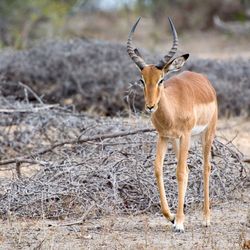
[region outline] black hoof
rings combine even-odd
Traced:
[[[175,224],[173,227],[173,232],[178,233],[184,233],[184,229],[182,229],[176,228]]]
[[[174,214],[173,219],[169,219],[169,220],[173,225],[175,222],[175,216]]]

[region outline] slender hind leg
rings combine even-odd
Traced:
[[[204,184],[204,199],[203,218],[203,225],[205,226],[209,226],[210,224],[210,216],[209,197],[209,179],[211,170],[210,159],[211,152],[211,148],[215,133],[215,130],[216,122],[211,125],[210,126],[203,135],[202,138],[203,158],[204,163],[203,161],[204,168],[203,172]]]
[[[172,142],[171,140],[173,150],[175,153],[176,158],[178,161],[179,155],[179,149],[180,143],[180,139],[172,139]]]
[[[170,211],[166,197],[165,192],[163,177],[163,163],[165,155],[167,148],[167,139],[159,136],[157,144],[156,158],[155,163],[155,174],[157,182],[157,184],[160,196],[161,209],[163,214],[169,221],[174,222],[174,216]]]

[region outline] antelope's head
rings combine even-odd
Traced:
[[[182,68],[182,67],[189,56],[189,54],[185,54],[179,57],[173,58],[177,50],[178,44],[178,37],[173,22],[169,17],[169,21],[173,35],[173,44],[171,49],[167,55],[165,55],[163,59],[161,59],[159,63],[155,65],[153,64],[146,64],[138,50],[132,46],[132,37],[137,25],[141,18],[140,16],[133,26],[129,35],[127,43],[127,51],[129,55],[134,62],[141,71],[141,78],[140,80],[144,87],[145,109],[151,113],[157,110],[161,95],[161,92],[164,88],[163,84],[165,75],[170,72],[177,71]]]

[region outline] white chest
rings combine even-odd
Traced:
[[[207,125],[198,125],[194,127],[191,132],[191,135],[197,135],[203,132],[207,127]]]

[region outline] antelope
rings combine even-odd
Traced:
[[[173,58],[177,51],[178,45],[178,38],[177,33],[171,18],[168,18],[173,36],[173,42],[172,47],[167,55],[156,64],[146,64],[137,48],[134,48],[132,44],[132,38],[140,18],[140,16],[133,26],[129,34],[127,42],[127,53],[140,70],[141,76],[140,81],[144,87],[144,92],[145,110],[150,113],[152,122],[158,134],[155,163],[154,165],[155,175],[159,193],[161,209],[163,214],[173,225],[174,232],[184,232],[184,199],[187,187],[189,170],[187,164],[188,152],[192,135],[200,135],[202,142],[203,162],[204,196],[203,223],[206,227],[210,225],[209,188],[209,180],[211,168],[210,161],[211,148],[215,133],[217,121],[217,100],[215,91],[207,77],[201,74],[189,71],[185,71],[166,80],[163,79],[168,73],[180,70],[183,66],[188,58],[190,54],[184,54],[180,56]],[[176,214],[171,213],[166,197],[163,176],[163,164],[168,141],[172,143],[177,160],[177,167],[176,172],[178,188],[178,204]]]

